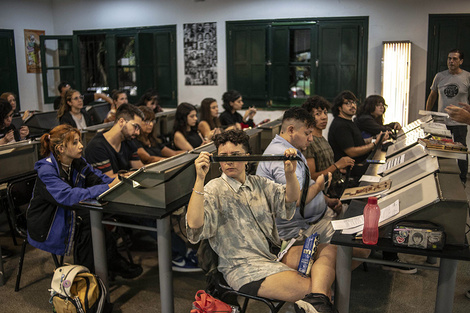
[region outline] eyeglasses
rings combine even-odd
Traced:
[[[386,108],[387,106],[388,105],[383,103],[379,103],[375,105],[378,107],[382,107]]]
[[[79,99],[82,100],[85,98],[83,97],[85,96],[81,95],[73,98],[70,99],[73,100],[78,101]]]
[[[140,131],[141,129],[140,125],[136,123],[129,122],[134,128],[136,131]]]
[[[154,123],[154,121],[152,120],[148,120],[150,121],[143,121],[143,123],[145,123],[147,125],[153,125]]]
[[[356,102],[352,100],[344,100],[343,103],[343,105],[352,106],[352,105],[356,105]]]
[[[221,153],[217,155],[219,156],[243,156],[247,154],[240,152],[233,152],[229,154],[225,153]]]

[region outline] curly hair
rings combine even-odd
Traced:
[[[312,97],[310,97],[303,103],[301,107],[308,111],[311,115],[314,109],[330,109],[331,105],[331,103],[323,97],[316,95]]]
[[[222,133],[215,136],[214,135],[213,141],[218,151],[219,146],[228,143],[226,142],[230,142],[235,145],[241,144],[243,148],[247,153],[251,153],[251,148],[249,142],[250,137],[242,130],[229,130]]]
[[[346,91],[342,91],[338,96],[336,96],[333,102],[332,113],[334,117],[338,116],[339,114],[339,108],[343,105],[343,101],[346,100],[351,100],[357,103],[359,101],[358,100],[354,94],[350,91],[348,90],[344,90]]]
[[[369,115],[373,115],[371,114],[375,111],[376,107],[379,103],[383,103],[384,105],[384,113],[385,113],[387,106],[385,100],[382,96],[376,95],[371,95],[366,98],[363,105],[358,108],[357,113],[357,117],[368,114]],[[384,121],[384,116],[382,113],[382,115],[376,118],[374,118],[379,124],[383,125]]]

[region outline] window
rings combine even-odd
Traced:
[[[410,78],[411,43],[407,41],[401,42],[383,42],[383,49],[382,74],[382,95],[386,102],[388,107],[384,115],[384,124],[398,121],[402,125],[408,124],[409,102]]]

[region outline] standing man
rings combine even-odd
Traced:
[[[438,99],[438,112],[444,112],[449,105],[465,104],[469,104],[470,73],[460,68],[463,63],[464,55],[459,49],[454,49],[448,52],[447,62],[448,70],[437,73],[431,87],[431,92],[426,103],[426,110],[430,111],[434,106],[436,99]],[[455,142],[459,142],[466,146],[467,125],[460,125],[456,122],[452,120],[446,120],[447,127],[453,135]],[[458,160],[460,171],[460,178],[463,184],[466,184],[468,168],[468,156],[466,160]]]
[[[333,149],[335,162],[337,162],[342,158],[347,156],[354,159],[355,165],[351,171],[351,177],[358,180],[366,171],[367,166],[362,164],[367,158],[371,151],[375,148],[376,144],[372,137],[363,140],[360,130],[352,120],[357,110],[357,97],[350,91],[342,91],[334,100],[332,111],[334,117],[328,133],[328,141]],[[385,133],[383,141],[388,140],[388,133]],[[381,132],[378,137],[383,133]]]

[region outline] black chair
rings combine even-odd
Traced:
[[[206,274],[207,285],[206,292],[219,299],[229,304],[239,306],[238,302],[236,298],[240,296],[244,298],[243,304],[240,308],[240,313],[245,313],[248,306],[249,300],[254,300],[259,301],[265,304],[269,307],[271,313],[278,313],[286,301],[265,298],[251,295],[235,290],[228,286],[221,273],[217,270],[218,260],[218,256],[211,248],[207,240],[202,240],[197,253],[199,264]]]
[[[10,215],[16,230],[20,234],[25,238],[23,242],[21,252],[17,274],[17,278],[15,286],[15,292],[19,291],[19,288],[26,247],[28,243],[26,235],[27,231],[26,216],[26,212],[33,193],[37,174],[33,174],[10,182],[7,188],[7,196],[10,208]],[[59,260],[56,255],[51,253],[56,268],[57,268],[63,265],[64,256],[62,255]]]

